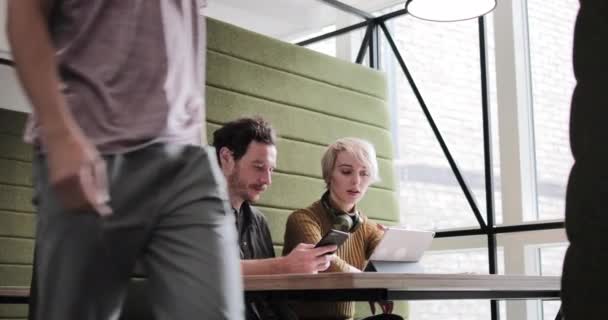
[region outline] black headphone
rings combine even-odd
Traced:
[[[329,197],[329,191],[326,191],[321,198],[321,203],[325,210],[331,216],[333,225],[332,228],[341,231],[345,232],[354,233],[360,226],[362,224],[361,219],[359,212],[355,210],[354,215],[345,212],[341,210],[335,208],[330,204]]]

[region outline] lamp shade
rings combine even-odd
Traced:
[[[409,14],[418,18],[426,20],[444,22],[465,20],[479,17],[490,12],[495,8],[497,0],[407,0],[406,5],[406,9]]]

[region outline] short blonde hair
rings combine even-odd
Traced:
[[[337,157],[340,152],[347,152],[363,163],[368,167],[370,173],[371,183],[380,181],[375,149],[371,143],[362,139],[351,137],[345,137],[337,140],[328,147],[321,160],[322,174],[327,187],[329,187],[332,173]]]

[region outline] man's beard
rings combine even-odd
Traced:
[[[228,182],[230,189],[235,191],[235,194],[244,201],[251,202],[255,201],[255,199],[251,197],[249,193],[249,189],[247,183],[241,180],[240,177],[238,170],[237,170],[229,177]]]

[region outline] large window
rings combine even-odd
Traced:
[[[485,218],[485,198],[482,115],[479,44],[477,20],[473,20],[446,24],[422,21],[406,15],[388,21],[388,26],[400,52],[446,143],[470,188],[481,212]],[[441,229],[479,226],[438,143],[406,78],[385,42],[382,47],[383,57],[383,70],[389,72],[397,68],[396,77],[390,77],[395,109],[397,139],[398,171],[400,185],[400,202],[402,206],[402,221],[407,224],[423,228]]]
[[[571,95],[575,84],[571,66],[572,36],[578,5],[578,0],[567,0],[555,4],[540,0],[499,1],[495,12],[485,17],[485,53],[493,169],[495,225],[517,225],[540,220],[563,219],[565,190],[572,161],[568,140],[568,121]],[[448,23],[426,22],[407,15],[401,15],[384,21],[433,118],[473,195],[482,216],[486,220],[486,196],[483,137],[481,65],[479,27],[477,20]],[[389,103],[392,113],[402,223],[412,227],[443,232],[480,227],[430,126],[413,91],[385,37],[380,35],[380,69],[387,74],[389,86]],[[567,242],[563,229],[537,230],[497,235],[497,274],[560,275]],[[464,272],[489,273],[488,242],[485,235],[452,238],[438,238],[422,262],[426,272],[455,273]],[[490,304],[486,301],[426,301],[410,303],[410,319],[490,319]],[[554,319],[559,307],[559,301],[510,301],[500,304],[501,319]],[[364,31],[361,29],[310,47],[328,54],[353,61]],[[403,3],[372,13],[376,16],[402,9]]]
[[[579,5],[579,0],[561,0],[558,5],[548,6],[546,1],[540,0],[527,0],[527,10],[529,29],[529,42],[534,120],[537,187],[538,215],[526,218],[530,220],[563,218],[564,214],[564,206],[565,192],[569,171],[573,162],[569,147],[568,125],[570,110],[570,102],[575,83],[572,67],[572,45],[574,25]]]

